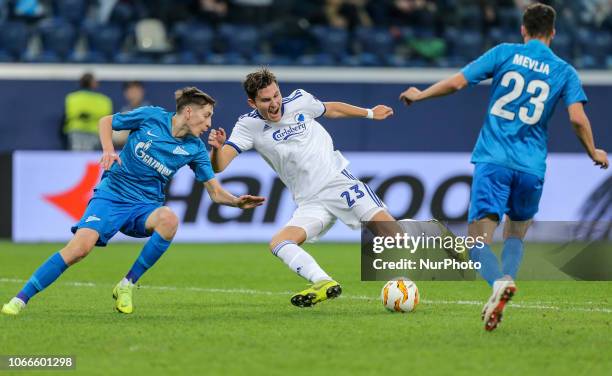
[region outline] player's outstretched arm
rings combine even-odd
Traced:
[[[575,132],[590,158],[593,160],[594,164],[602,168],[606,169],[609,164],[606,151],[596,148],[595,145],[590,122],[584,110],[583,103],[579,102],[569,105],[568,110],[569,116]]]
[[[103,152],[100,162],[101,165],[104,170],[109,170],[114,162],[116,161],[121,165],[121,160],[118,155],[115,151],[114,146],[112,140],[112,115],[108,115],[101,118],[98,124],[99,130],[99,134]]]
[[[437,97],[449,95],[466,87],[468,83],[462,72],[460,72],[448,78],[434,84],[422,91],[412,86],[400,94],[399,99],[408,106],[415,102]]]
[[[326,110],[324,116],[327,118],[367,118],[377,120],[383,120],[393,115],[393,109],[384,105],[378,105],[370,109],[363,108],[340,102],[326,102],[324,103]]]
[[[212,129],[209,135],[208,142],[211,147],[210,157],[212,166],[215,173],[223,171],[238,154],[234,148],[225,144],[227,136],[223,128]]]
[[[216,203],[229,206],[236,207],[243,209],[250,209],[262,205],[266,198],[260,196],[244,195],[237,197],[225,190],[217,180],[214,178],[204,183],[204,185],[211,199]]]

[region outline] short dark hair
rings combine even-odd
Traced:
[[[95,79],[94,75],[91,73],[85,73],[80,77],[79,82],[79,86],[82,88],[89,89],[93,89],[94,85]]]
[[[273,83],[278,83],[276,78],[274,74],[268,69],[265,67],[261,67],[258,71],[248,74],[243,84],[244,89],[250,99],[255,100],[256,97],[259,90],[267,87]]]
[[[539,3],[528,6],[523,15],[523,24],[528,35],[532,37],[550,37],[553,33],[556,15],[556,11],[551,6]]]
[[[132,87],[138,87],[143,88],[144,86],[142,82],[137,80],[130,80],[132,81],[127,81],[123,83],[123,89],[124,91]]]
[[[204,106],[209,104],[215,106],[216,100],[206,93],[195,87],[186,87],[181,89],[180,89],[175,92],[176,106],[176,112],[180,113],[184,107],[188,105],[193,104],[200,106]]]

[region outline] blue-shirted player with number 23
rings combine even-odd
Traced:
[[[486,244],[482,247],[470,249],[470,258],[481,263],[480,275],[493,287],[493,294],[485,305],[482,314],[486,330],[491,331],[499,325],[505,305],[516,292],[515,278],[523,255],[523,240],[532,219],[537,212],[545,175],[547,148],[547,124],[558,101],[562,98],[568,109],[570,120],[580,141],[596,166],[608,168],[607,152],[595,148],[590,124],[582,106],[588,101],[577,74],[573,67],[555,55],[549,47],[555,33],[554,24],[556,14],[552,7],[535,3],[525,10],[521,30],[525,44],[499,44],[468,65],[460,72],[421,91],[413,86],[402,93],[399,98],[407,105],[423,100],[450,94],[492,77],[492,93],[486,118],[472,155],[472,161],[475,165],[468,219],[470,236],[484,236]],[[505,223],[501,271],[497,259],[490,249],[494,230],[506,214],[508,218]]]

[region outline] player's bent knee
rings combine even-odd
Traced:
[[[290,242],[292,243],[299,244],[296,241],[285,237],[275,237],[270,241],[269,246],[269,250],[273,253],[274,253],[277,247],[282,244],[286,242]]]
[[[90,242],[85,241],[79,242],[72,243],[66,246],[61,252],[61,254],[67,264],[71,265],[78,262],[84,258],[94,249],[95,243],[91,244]]]
[[[177,215],[169,208],[165,207],[161,207],[158,216],[158,223],[155,229],[162,233],[173,236],[177,229],[179,224],[179,220]]]
[[[60,252],[66,263],[71,265],[79,261],[88,255],[94,248],[99,237],[98,233],[94,230],[86,228],[83,228],[78,230],[72,239]]]
[[[274,252],[275,248],[281,243],[282,243],[283,240],[279,240],[279,239],[274,238],[270,241],[269,246],[269,248],[270,252]]]

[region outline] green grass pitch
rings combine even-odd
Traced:
[[[358,244],[315,244],[306,247],[326,270],[343,284],[344,296],[309,309],[299,309],[289,304],[290,293],[304,288],[304,281],[292,273],[261,244],[175,244],[141,280],[141,288],[135,291],[135,314],[122,316],[112,311],[111,288],[128,270],[140,250],[139,244],[112,244],[95,250],[87,259],[67,271],[55,284],[33,299],[21,316],[0,318],[0,355],[24,355],[47,354],[76,356],[76,370],[55,373],[98,375],[157,375],[180,374],[225,375],[399,375],[439,374],[444,375],[510,374],[605,375],[612,369],[612,282],[518,282],[519,292],[506,312],[502,325],[492,333],[485,332],[480,318],[481,307],[490,290],[484,282],[418,282],[422,301],[415,313],[399,314],[386,312],[378,298],[383,282],[360,282]],[[0,299],[4,302],[14,295],[39,264],[59,248],[60,244],[20,245],[0,241]],[[13,374],[24,375],[32,372],[20,371]],[[0,370],[0,376],[10,372]]]

